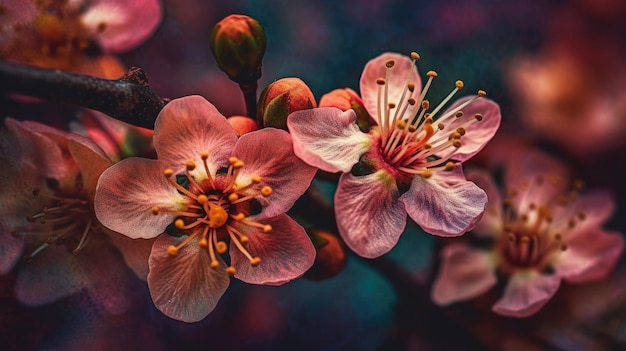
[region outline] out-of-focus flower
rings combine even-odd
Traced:
[[[257,111],[257,120],[265,127],[272,127],[287,130],[287,118],[289,114],[293,112],[317,107],[316,101],[309,87],[300,78],[282,78],[268,85],[263,91],[260,96]]]
[[[245,134],[259,129],[258,124],[255,120],[249,117],[245,116],[236,115],[234,116],[228,117],[228,121],[238,137]]]
[[[320,108],[295,112],[289,116],[288,124],[293,140],[295,153],[308,163],[328,172],[342,172],[335,198],[335,210],[339,231],[349,247],[359,255],[370,258],[377,257],[389,251],[397,242],[405,227],[407,214],[427,232],[442,236],[458,236],[473,228],[482,216],[487,200],[485,192],[465,179],[460,164],[474,155],[492,138],[500,123],[499,106],[485,97],[482,90],[476,96],[463,98],[440,114],[443,107],[464,84],[458,80],[455,88],[442,102],[431,110],[429,100],[423,99],[437,73],[428,71],[429,78],[423,91],[419,89],[421,81],[414,63],[419,56],[413,52],[410,58],[391,53],[386,53],[368,62],[361,77],[360,86],[364,105],[377,124],[367,133],[361,132],[355,121],[357,116],[353,110],[343,111],[336,108]]]
[[[226,73],[232,81],[242,84],[249,84],[257,81],[261,76],[261,66],[266,47],[266,39],[264,30],[257,20],[245,15],[234,14],[226,17],[216,24],[211,32],[210,47],[213,54],[220,69]]]
[[[127,305],[125,296],[128,288],[124,281],[127,268],[115,247],[119,250],[135,273],[144,279],[147,274],[147,260],[151,241],[134,241],[100,226],[93,213],[93,199],[97,180],[102,171],[112,164],[103,151],[86,138],[58,130],[33,122],[19,122],[8,118],[0,142],[0,163],[9,176],[2,182],[0,192],[0,250],[2,258],[0,262],[0,273],[6,273],[17,265],[16,297],[26,305],[43,305],[86,289],[94,301],[113,313],[123,312]],[[26,251],[25,261],[18,261]]]
[[[482,220],[472,233],[492,243],[487,250],[459,243],[448,245],[442,250],[442,268],[432,290],[433,300],[441,306],[480,295],[496,284],[496,271],[509,279],[503,295],[493,306],[493,311],[499,314],[518,317],[525,317],[535,313],[556,293],[562,279],[572,283],[585,282],[604,278],[615,264],[624,248],[624,241],[620,234],[600,229],[612,212],[614,204],[608,192],[597,190],[580,193],[581,182],[571,181],[566,167],[553,158],[535,151],[529,151],[522,160],[510,160],[506,169],[504,191],[500,192],[488,174],[483,171],[473,171],[467,175],[487,192],[489,199],[488,207]]]
[[[336,89],[322,96],[320,100],[319,107],[336,107],[343,111],[351,109],[355,111],[357,117],[356,122],[362,132],[367,132],[376,122],[371,117],[367,111],[361,97],[353,90],[349,88],[345,88],[343,89]]]
[[[161,19],[162,13],[160,0],[125,1],[121,0],[46,0],[42,1],[18,0],[0,0],[0,24],[0,57],[13,61],[48,68],[54,68],[109,78],[118,78],[124,73],[124,67],[112,54],[126,51],[138,45],[153,33]]]
[[[157,238],[150,254],[148,283],[154,303],[163,312],[172,318],[188,322],[201,320],[213,310],[229,284],[229,275],[248,283],[279,285],[301,276],[314,262],[315,250],[304,229],[284,213],[309,186],[315,171],[295,156],[288,133],[273,128],[247,133],[238,138],[228,122],[214,106],[198,95],[172,100],[162,110],[155,123],[154,145],[159,159],[128,158],[107,169],[102,175],[98,184],[95,202],[96,214],[103,224],[132,238]],[[226,260],[222,257],[228,250],[230,259]]]
[[[110,159],[116,162],[122,159],[133,156],[150,156],[154,155],[154,149],[152,145],[153,130],[134,126],[118,120],[96,111],[91,110],[89,111],[84,111],[77,117],[78,121],[70,125],[71,130],[76,133],[86,136],[103,149]]]

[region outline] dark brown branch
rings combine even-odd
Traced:
[[[55,70],[44,69],[4,62],[0,62],[0,94],[20,94],[34,97],[49,101],[76,105],[100,111],[124,122],[143,127],[153,129],[156,117],[166,102],[155,93],[148,85],[147,78],[142,69],[133,67],[121,78],[116,80],[109,80]]]

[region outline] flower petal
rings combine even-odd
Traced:
[[[559,287],[561,278],[557,275],[543,275],[537,272],[521,272],[511,276],[502,297],[496,302],[492,308],[494,312],[505,316],[518,317],[527,317],[539,311],[551,297],[555,294]]]
[[[160,234],[173,222],[176,215],[164,212],[154,215],[152,211],[153,206],[158,206],[162,208],[176,208],[176,205],[185,199],[167,180],[163,175],[163,171],[166,167],[160,161],[140,158],[128,158],[117,163],[105,170],[98,181],[94,202],[96,216],[102,224],[112,230],[134,239],[139,238],[153,238]]]
[[[474,249],[466,245],[460,244],[453,244],[445,246],[441,253],[441,269],[439,275],[434,283],[432,293],[432,298],[434,302],[440,305],[447,305],[455,302],[473,298],[483,294],[496,284],[497,281],[494,264],[490,259],[488,252],[481,250]]]
[[[379,171],[365,176],[354,176],[345,172],[341,177],[334,197],[336,218],[339,231],[346,244],[358,255],[368,258],[376,258],[390,251],[396,244],[406,225],[406,211],[398,200],[399,192],[394,179],[388,174],[383,171]]]
[[[487,203],[487,194],[472,182],[465,179],[461,167],[457,166],[453,171],[435,172],[432,177],[426,179],[420,176],[415,177],[408,191],[399,198],[404,205],[409,216],[428,233],[440,236],[458,236],[474,228],[483,216]]]
[[[21,256],[24,248],[24,242],[21,238],[17,238],[13,237],[10,233],[10,229],[7,229],[2,226],[0,228],[0,275],[7,274],[14,266]]]
[[[108,236],[113,244],[121,253],[127,266],[134,272],[136,276],[144,281],[146,281],[149,270],[148,261],[155,239],[131,239],[124,235],[111,231],[107,231]]]
[[[168,246],[177,244],[186,237],[176,238],[165,234],[158,237],[153,246],[149,261],[150,271],[148,275],[148,284],[153,301],[157,308],[171,318],[186,322],[196,322],[206,317],[215,307],[229,285],[230,279],[223,268],[224,262],[215,270],[210,267],[211,261],[207,252],[201,249],[196,239],[180,249],[177,255],[173,257],[168,254]]]
[[[572,228],[568,230],[566,240],[568,241],[579,235],[586,235],[589,231],[593,231],[600,227],[612,214],[615,208],[615,201],[611,193],[606,190],[593,189],[585,192],[579,196],[576,200],[566,206],[556,206],[553,213],[554,222],[553,226],[556,228],[569,228],[569,222],[574,218],[577,224]]]
[[[209,151],[208,163],[210,172],[214,175],[218,168],[228,166],[227,161],[237,140],[236,134],[224,116],[209,102],[200,96],[188,96],[173,100],[166,105],[159,114],[155,123],[154,144],[158,157],[162,161],[169,167],[177,171],[183,169],[186,161],[190,159],[194,160],[198,166],[194,172],[204,173],[200,153]]]
[[[68,142],[68,148],[73,158],[76,162],[82,175],[83,187],[90,195],[89,198],[93,198],[97,182],[102,172],[113,164],[113,163],[99,147],[92,143],[83,143],[74,139],[70,139]]]
[[[315,174],[316,169],[306,164],[294,154],[291,139],[288,133],[282,130],[271,128],[266,128],[262,130],[248,133],[241,136],[236,145],[233,154],[244,162],[245,166],[241,168],[237,176],[237,185],[246,186],[252,182],[251,178],[255,175],[260,175],[263,185],[271,187],[273,191],[271,195],[264,199],[268,204],[263,209],[262,216],[267,217],[272,217],[287,211],[294,203],[308,188]]]
[[[492,177],[489,173],[483,170],[473,169],[467,172],[467,180],[474,182],[478,187],[484,190],[487,195],[488,201],[483,217],[473,230],[473,234],[480,236],[491,237],[495,237],[502,233],[503,221],[502,206],[503,206],[501,194]]]
[[[371,60],[366,64],[360,79],[360,91],[365,108],[374,120],[378,120],[379,113],[378,98],[380,88],[385,89],[376,83],[379,78],[386,78],[387,91],[388,93],[387,102],[396,104],[398,107],[401,98],[407,87],[407,83],[412,83],[416,86],[411,96],[408,90],[404,99],[405,104],[409,97],[417,99],[421,92],[421,79],[413,62],[409,57],[395,53],[384,53],[379,56]],[[411,106],[404,115],[414,116],[416,111],[419,106]],[[393,68],[389,68],[389,75],[386,74],[386,62],[393,59],[394,63]]]
[[[145,40],[154,32],[162,18],[162,13],[161,2],[157,0],[126,1],[122,0],[96,0],[88,3],[86,11],[81,16],[82,24],[92,33],[97,37],[102,47],[105,52],[121,52],[126,51],[136,46]]]
[[[248,258],[231,242],[230,251],[231,263],[237,270],[235,277],[247,283],[256,284],[281,285],[303,275],[312,265],[315,259],[316,251],[310,239],[302,227],[287,215],[283,214],[275,217],[262,220],[261,223],[272,225],[272,230],[265,234],[261,229],[241,224],[237,225],[237,229],[249,238],[246,248],[253,257],[258,257],[262,260],[257,267],[251,266]]]
[[[620,233],[615,232],[611,233],[603,231],[599,229],[594,229],[586,232],[566,241],[567,247],[565,251],[561,252],[554,264],[555,271],[569,282],[583,282],[597,280],[604,278],[615,265],[624,249],[624,239]]]
[[[462,109],[464,115],[459,118],[452,116],[452,122],[445,125],[445,130],[453,131],[460,127],[465,123],[474,119],[476,114],[481,114],[483,117],[481,121],[477,121],[464,127],[466,131],[464,136],[461,139],[461,146],[456,150],[451,146],[439,152],[440,155],[445,155],[454,150],[454,155],[452,159],[462,162],[470,158],[479,152],[493,137],[500,126],[501,116],[499,105],[491,100],[486,98],[479,98]],[[454,113],[458,110],[458,106],[473,98],[472,95],[458,100],[450,107],[446,111],[442,116],[449,112]]]
[[[307,163],[328,172],[348,172],[359,159],[369,148],[372,142],[368,135],[360,131],[356,123],[356,113],[352,110],[343,111],[332,107],[326,107],[298,111],[291,113],[288,118],[287,124],[292,137],[294,151],[296,155]]]

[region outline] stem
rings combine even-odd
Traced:
[[[257,100],[256,95],[258,86],[258,82],[254,81],[253,83],[240,83],[239,86],[244,96],[245,103],[246,107],[246,114],[248,118],[256,119]]]
[[[116,80],[108,80],[85,75],[2,62],[0,62],[0,94],[21,94],[55,102],[73,104],[100,111],[119,120],[138,126],[153,129],[155,120],[166,101],[158,96],[148,85],[147,77],[141,68],[133,67],[122,77]]]

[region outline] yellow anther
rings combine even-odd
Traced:
[[[240,161],[237,157],[231,156],[230,158],[229,156],[228,162],[229,160],[229,164],[233,165],[234,164],[239,161]]]
[[[228,247],[226,243],[223,241],[218,241],[216,244],[216,250],[219,254],[223,254],[227,251]]]
[[[466,129],[463,127],[458,127],[456,130],[457,134],[458,133],[462,136],[466,134]]]
[[[421,173],[421,175],[423,178],[428,179],[428,178],[432,177],[432,171],[431,171],[427,169],[425,170]]]
[[[407,123],[406,122],[405,120],[398,120],[396,124],[397,128],[402,129],[404,129],[405,128]]]
[[[248,236],[242,235],[239,239],[241,243],[245,244],[245,242],[246,244],[249,240]]]
[[[194,170],[196,167],[196,165],[194,161],[190,159],[188,160],[187,160],[185,165],[187,170],[190,171]]]
[[[231,202],[233,202],[239,199],[239,195],[236,193],[231,193],[230,195],[229,193],[228,200]]]
[[[174,171],[173,170],[168,168],[169,169],[165,169],[163,173],[165,177],[169,178],[173,176]]]
[[[411,92],[413,92],[415,88],[415,85],[412,83],[408,83],[407,85],[407,89]]]
[[[178,218],[180,219],[176,219],[174,223],[176,227],[176,228],[181,229],[183,229],[185,225],[185,223],[182,219]]]
[[[395,61],[391,59],[389,60],[387,60],[385,64],[386,67],[389,68],[393,67],[395,63]]]
[[[223,207],[219,206],[212,206],[209,210],[208,214],[209,220],[209,227],[214,228],[218,228],[224,225],[227,221],[229,217],[228,213],[226,211]]]
[[[429,115],[426,119],[425,117],[424,124],[426,125],[430,125],[432,124],[434,120]]]
[[[414,132],[418,129],[417,128],[416,126],[411,124],[408,128],[409,132]]]
[[[421,57],[420,56],[419,54],[415,52],[411,52],[410,55],[413,60],[417,60]]]
[[[273,229],[271,225],[267,224],[265,226],[264,224],[263,231],[265,233],[269,233]]]
[[[385,83],[385,79],[383,78],[377,78],[376,83],[379,85],[384,85]]]
[[[178,248],[172,245],[170,245],[167,250],[168,255],[171,256],[176,256],[178,253]]]
[[[219,262],[216,260],[212,260],[210,264],[210,267],[213,269],[217,269],[219,266]]]
[[[396,104],[391,102],[389,104],[388,102],[388,106],[391,110],[392,109],[396,107]]]
[[[530,238],[527,236],[523,236],[520,241],[523,244],[528,244],[530,242]]]
[[[250,265],[254,267],[259,265],[261,261],[259,257],[255,257],[251,259],[250,260]]]
[[[232,164],[233,168],[238,169],[243,167],[244,166],[244,162],[240,160]]]
[[[478,90],[478,93],[477,93],[479,97],[483,97],[486,96],[486,91],[482,90]]]
[[[422,107],[422,109],[427,110],[429,107],[429,100],[423,100],[421,105]]]
[[[475,114],[474,118],[478,121],[482,121],[483,117],[483,115],[479,113]]]
[[[455,163],[450,161],[446,163],[444,170],[447,171],[452,171],[455,167]]]
[[[455,113],[455,117],[458,118],[462,117],[464,113],[462,111],[458,111]]]
[[[201,194],[197,196],[197,200],[199,204],[203,205],[208,202],[208,198],[205,194]]]
[[[239,213],[233,216],[233,217],[236,221],[240,221],[244,219],[245,217],[246,216],[242,213]]]
[[[209,156],[209,152],[208,151],[204,151],[200,153],[200,156],[202,160],[207,160]]]
[[[412,106],[416,104],[416,100],[414,98],[410,98],[407,100],[408,104]]]
[[[155,205],[156,206],[153,206],[151,210],[153,215],[157,215],[161,212],[160,211],[159,207]]]
[[[232,266],[228,266],[226,270],[227,274],[231,275],[229,276],[234,276],[237,272],[235,268]]]
[[[260,183],[262,179],[261,178],[259,175],[253,175],[251,178],[251,182],[254,183]]]
[[[207,239],[203,238],[199,240],[198,245],[201,247],[206,248],[208,245]]]
[[[441,130],[445,129],[445,125],[442,123],[438,123],[437,126],[438,129]]]
[[[449,135],[449,140],[456,139],[460,139],[462,135],[458,132],[454,132]]]
[[[458,79],[455,83],[456,88],[461,89],[465,86],[464,85],[463,81],[459,80]]]
[[[460,148],[462,145],[461,141],[459,139],[455,139],[452,144],[454,148]]]
[[[264,186],[261,190],[261,194],[266,197],[272,194],[273,193],[273,189],[269,186]]]
[[[427,144],[424,144],[423,148],[426,149],[431,149],[432,147],[433,146],[429,143],[425,143]]]
[[[432,70],[429,71],[425,74],[429,77],[434,77],[438,76],[437,72]]]

